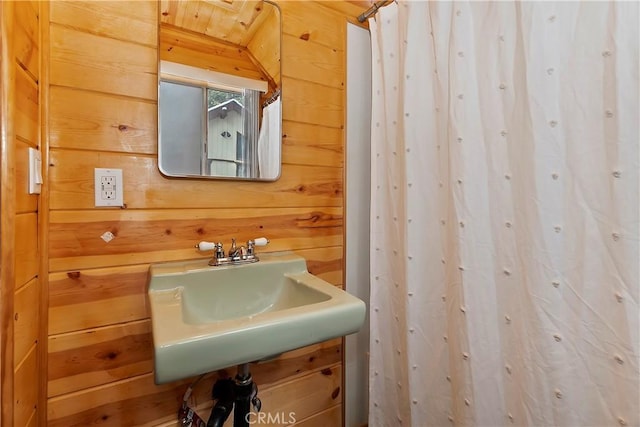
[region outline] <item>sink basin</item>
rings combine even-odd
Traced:
[[[304,258],[289,252],[260,255],[260,261],[252,264],[211,267],[203,260],[152,264],[149,273],[148,299],[150,305],[154,348],[155,382],[160,384],[244,363],[268,359],[286,351],[356,332],[364,321],[365,305],[362,301],[308,272]]]

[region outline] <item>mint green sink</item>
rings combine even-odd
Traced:
[[[211,267],[203,260],[155,264],[150,267],[148,297],[151,313],[156,383],[160,384],[244,363],[266,359],[297,348],[357,332],[364,322],[365,305],[362,301],[308,272],[304,258],[289,252],[271,254],[261,254],[259,262],[245,265]]]

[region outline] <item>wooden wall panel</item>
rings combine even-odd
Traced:
[[[52,2],[48,30],[50,38],[49,134],[48,289],[48,426],[66,426],[95,424],[121,426],[171,424],[189,379],[159,386],[152,383],[153,355],[146,294],[148,263],[210,257],[195,250],[194,244],[201,240],[222,241],[228,247],[232,236],[242,241],[264,235],[272,240],[266,251],[293,250],[307,259],[309,271],[340,287],[343,283],[343,199],[345,15],[316,2],[278,2],[283,11],[283,160],[282,179],[272,183],[175,179],[163,177],[157,169],[157,62],[160,46],[156,45],[158,15],[157,2],[129,2],[125,9],[117,2],[58,2]],[[292,410],[307,426],[341,423],[342,339],[336,339],[283,354],[271,361],[251,365],[265,408],[274,411]],[[93,169],[101,167],[123,168],[125,208],[94,208]],[[210,386],[215,379],[234,373],[232,368],[207,375],[194,396],[202,406],[210,405]],[[99,237],[108,230],[116,236],[109,244]]]
[[[342,167],[344,158],[343,147],[343,129],[332,128],[324,126],[312,125],[290,121],[283,122],[283,163],[338,167]]]
[[[127,28],[127,33],[122,35],[127,41],[103,37],[54,24],[50,26],[51,49],[50,78],[51,84],[148,99],[153,100],[157,99],[157,49],[135,43],[139,36],[134,28]],[[55,6],[59,2],[51,2]],[[95,10],[94,15],[99,13]]]
[[[49,275],[49,333],[53,335],[110,325],[121,322],[132,322],[147,318],[146,293],[148,265],[121,266],[109,268],[53,273]]]
[[[28,353],[22,361],[16,365],[15,371],[14,408],[14,426],[23,426],[27,424],[37,409],[38,397],[38,377],[37,346],[33,345]]]
[[[72,333],[51,336],[49,340],[49,376],[48,393],[51,397],[102,385],[153,372],[153,351],[150,320],[143,321],[119,324],[103,328],[89,329]],[[289,352],[272,361],[252,365],[252,374],[256,382],[265,385],[279,382],[303,372],[341,362],[341,339],[336,339]],[[233,369],[221,371],[218,375],[212,374],[203,382],[209,390],[217,376],[234,375]],[[209,400],[205,393],[203,399]]]
[[[146,374],[111,384],[107,386],[88,389],[80,393],[67,394],[49,399],[48,404],[48,427],[62,427],[83,426],[98,424],[102,426],[136,426],[148,423],[164,415],[177,413],[178,397],[190,381],[184,381],[157,386],[153,382],[153,374]]]
[[[99,423],[104,426],[156,425],[170,420],[175,417],[175,411],[188,382],[184,381],[157,386],[153,384],[152,374],[117,382],[104,387],[88,389],[78,393],[51,398],[48,407],[48,426],[53,427],[63,427],[84,426]],[[259,391],[264,411],[294,413],[302,419],[312,415],[341,402],[341,390],[342,370],[339,363],[304,374],[276,385],[266,384]],[[203,382],[195,391],[200,402],[205,402],[204,407],[209,403],[210,385]],[[161,419],[158,414],[172,414]]]
[[[94,205],[94,168],[118,167],[123,169],[124,189],[124,202],[128,209],[189,208],[256,208],[261,207],[340,206],[342,202],[343,183],[341,169],[323,166],[283,165],[282,176],[278,181],[271,183],[195,179],[181,180],[163,177],[158,171],[156,158],[146,156],[124,156],[116,153],[100,152],[76,152],[64,150],[52,150],[50,162],[51,183],[50,181],[51,205],[52,210],[69,209],[92,209]]]
[[[33,82],[37,82],[40,76],[39,63],[39,25],[38,20],[39,6],[37,1],[21,1],[15,3],[15,23],[13,35],[14,39],[14,53],[17,60],[27,72]],[[37,109],[34,117],[37,123]]]
[[[14,359],[21,362],[26,356],[28,352],[36,343],[38,338],[39,318],[39,306],[37,302],[40,296],[39,283],[36,277],[28,283],[20,288],[15,294],[14,311],[15,309],[14,322]]]
[[[294,37],[304,39],[331,48],[337,48],[343,50],[345,45],[345,36],[346,26],[344,17],[325,7],[319,2],[313,2],[309,1],[303,2],[279,1],[278,3],[283,13],[283,32]]]
[[[304,39],[286,34],[284,36],[284,42],[287,47],[283,57],[283,67],[286,71],[285,75],[291,77],[304,76],[304,80],[336,88],[340,88],[344,87],[344,73],[346,57],[344,50],[333,48],[310,42]]]
[[[153,370],[151,325],[149,319],[143,321],[126,323],[109,327],[82,331],[74,333],[52,336],[49,340],[49,376],[48,393],[50,397],[79,390],[151,372]]]
[[[73,1],[57,1],[51,2],[50,18],[52,22],[71,27],[95,35],[146,45],[154,49],[157,45],[157,1],[137,1],[134,8],[117,0],[113,1],[87,1],[75,0]]]
[[[38,421],[38,413],[37,409],[32,412],[32,413],[26,424],[26,427],[34,427],[37,425]]]
[[[118,258],[123,254],[138,262],[144,262],[145,253],[157,255],[163,251],[180,251],[186,259],[207,256],[197,252],[193,245],[202,240],[229,242],[235,236],[240,242],[265,235],[271,240],[267,251],[304,249],[319,246],[334,246],[342,244],[342,210],[338,208],[325,208],[321,210],[311,210],[304,208],[266,208],[246,210],[236,209],[196,210],[186,209],[176,212],[164,210],[114,211],[93,211],[89,213],[63,212],[52,213],[50,231],[50,258],[52,263],[67,258],[100,257],[106,265],[115,265],[109,260]],[[116,238],[107,243],[99,237],[109,230]],[[67,269],[76,267],[68,264]]]
[[[38,118],[39,114],[38,97],[38,89],[37,84],[27,72],[21,67],[16,67],[15,79],[16,89],[21,95],[15,99],[15,110],[14,123],[16,136],[22,140],[30,142],[32,146],[36,146],[39,139],[39,131]]]
[[[326,126],[336,128],[344,128],[344,91],[341,89],[329,87],[297,79],[290,78],[285,78],[283,84],[286,90],[283,90],[282,101],[283,119],[285,120]],[[285,66],[283,73],[286,77],[287,73]],[[288,132],[285,127],[284,132]]]
[[[328,409],[319,413],[313,415],[307,418],[296,423],[296,427],[318,427],[337,426],[341,425],[342,421],[342,405],[336,405]]]
[[[338,246],[334,247],[327,247],[295,251],[306,259],[308,271],[313,274],[335,285],[339,286],[343,285],[343,246]]]
[[[35,212],[16,214],[16,235],[19,236],[16,240],[15,252],[16,256],[15,268],[16,274],[16,288],[20,287],[38,275],[39,262],[38,257],[38,238],[37,213]]]
[[[0,92],[2,96],[2,126],[1,170],[2,240],[0,247],[0,260],[2,275],[0,282],[2,287],[0,331],[1,347],[2,411],[0,415],[0,424],[15,426],[33,425],[39,421],[38,412],[39,389],[38,372],[41,347],[38,343],[40,332],[40,303],[41,295],[39,273],[38,195],[28,195],[28,147],[37,148],[40,143],[39,81],[40,77],[40,45],[39,2],[26,1],[22,2],[4,2],[0,9],[2,47]]]
[[[50,147],[97,151],[116,151],[146,154],[157,154],[156,134],[157,130],[157,103],[135,99],[128,99],[106,94],[53,86],[50,91],[50,108],[51,120],[49,124]]]
[[[278,385],[260,392],[263,411],[268,412],[279,412],[287,414],[295,414],[295,419],[303,419],[311,416],[341,402],[342,398],[341,388],[342,380],[342,368],[340,364],[309,374]],[[288,423],[277,423],[274,425],[285,425]]]

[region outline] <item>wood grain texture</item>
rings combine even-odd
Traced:
[[[180,400],[178,396],[186,390],[189,380],[157,386],[153,382],[153,374],[146,374],[99,387],[92,388],[79,393],[67,394],[49,399],[48,404],[48,426],[53,427],[57,426],[62,427],[83,426],[98,424],[102,426],[133,426],[142,425],[168,414],[176,414]]]
[[[148,265],[134,265],[110,268],[52,273],[49,278],[49,331],[52,335],[111,325],[115,323],[130,322],[148,318],[146,300]]]
[[[71,87],[153,100],[157,100],[157,49],[131,42],[104,37],[53,24],[50,28],[51,45],[50,68],[50,84]],[[130,29],[131,33],[131,40],[135,40],[134,29]]]
[[[341,386],[342,382],[342,364],[338,364],[275,386],[259,392],[262,403],[262,412],[278,412],[286,414],[294,414],[295,419],[304,419],[327,409],[334,405],[339,404],[342,400]],[[273,425],[281,426],[288,425],[285,421]]]
[[[15,24],[13,34],[14,53],[17,61],[20,65],[30,76],[33,81],[38,82],[40,73],[39,66],[39,23],[38,19],[39,11],[39,6],[37,1],[20,1],[15,3]]]
[[[321,210],[312,210],[301,208],[263,208],[249,210],[232,209],[200,210],[183,209],[176,212],[161,210],[124,210],[96,211],[84,213],[64,212],[53,212],[51,217],[50,234],[50,259],[84,256],[100,256],[145,253],[163,250],[186,250],[187,258],[205,257],[211,254],[199,254],[193,246],[201,240],[211,239],[228,243],[234,236],[240,242],[264,235],[271,240],[268,250],[303,249],[312,247],[335,246],[342,244],[342,208],[328,208]],[[107,243],[99,237],[106,231],[110,231],[116,238]]]
[[[39,81],[41,76],[40,63],[40,3],[34,1],[12,2],[14,7],[2,8],[3,29],[9,28],[9,35],[3,33],[2,62],[13,69],[8,80],[4,72],[0,85],[7,88],[13,99],[8,119],[12,120],[11,137],[7,140],[11,145],[11,149],[2,148],[2,169],[6,168],[5,161],[10,161],[9,175],[2,173],[2,234],[3,238],[0,243],[2,274],[0,281],[14,288],[15,292],[8,293],[4,287],[0,299],[4,316],[11,311],[11,325],[3,324],[1,334],[3,342],[2,362],[8,362],[3,369],[13,363],[12,376],[3,376],[3,405],[0,423],[18,426],[32,425],[39,422],[39,360],[41,356],[41,347],[38,342],[41,310],[39,272],[38,195],[28,195],[28,147],[38,148],[40,144],[40,104]],[[11,348],[5,345],[5,340],[12,340],[12,353],[9,358],[3,350]],[[13,241],[11,245],[6,244],[5,235],[9,235]],[[10,229],[5,221],[8,216],[12,222]],[[6,194],[11,198],[10,204],[3,198]],[[7,251],[11,253],[11,261],[4,255]],[[5,271],[11,276],[11,280],[6,280]],[[4,116],[7,112],[4,107],[0,115]],[[10,388],[9,392],[5,388],[5,380]],[[9,27],[5,19],[13,21]],[[6,49],[9,43],[13,49]],[[6,407],[10,400],[11,408]]]
[[[284,34],[303,39],[326,46],[330,48],[339,48],[344,49],[346,25],[343,16],[336,12],[323,6],[321,2],[313,1],[293,1],[281,0],[277,2],[283,12],[283,30]]]
[[[153,368],[153,350],[150,319],[142,321],[129,323],[103,328],[80,331],[75,333],[51,336],[48,343],[49,355],[49,373],[48,396],[54,396],[79,390],[151,372]]]
[[[296,253],[304,258],[307,262],[307,268],[309,272],[337,286],[343,286],[343,246],[335,246],[337,247],[316,248],[304,250],[297,250]]]
[[[152,375],[148,374],[71,394],[50,398],[48,409],[48,425],[54,427],[84,426],[99,423],[104,426],[156,425],[163,421],[159,414],[173,414],[163,417],[165,422],[175,417],[180,400],[190,380],[167,384],[158,386],[154,384]],[[294,412],[302,418],[306,417],[332,406],[341,399],[340,385],[342,373],[339,363],[273,386],[267,385],[260,389],[260,397],[263,402],[263,411],[270,407],[278,411]],[[203,382],[196,392],[200,396],[200,402],[208,402],[211,382]]]
[[[342,49],[332,48],[297,37],[286,34],[284,36],[284,44],[285,48],[282,60],[283,74],[288,77],[298,78],[315,83],[340,89],[344,88],[345,70],[345,53]]]
[[[45,427],[47,422],[46,413],[47,402],[48,326],[48,237],[49,215],[49,145],[50,93],[49,76],[50,62],[49,58],[50,48],[48,27],[50,19],[50,3],[39,2],[40,32],[39,41],[41,48],[39,92],[40,110],[40,125],[41,135],[40,145],[43,169],[43,181],[48,184],[42,185],[42,191],[39,197],[38,244],[40,250],[39,269],[39,315],[40,321],[38,343],[38,367],[39,375],[37,384],[38,392],[38,411],[33,423],[41,427]]]
[[[0,2],[0,207],[0,259],[0,421],[0,425],[14,426],[14,384],[14,320],[15,262],[16,258],[14,249],[16,240],[15,224],[16,208],[15,150],[14,108],[16,97],[15,82],[15,58],[13,50],[14,2]]]
[[[40,294],[38,278],[34,278],[28,283],[20,288],[15,294],[14,309],[15,307],[14,322],[14,356],[17,365],[22,362],[31,348],[35,345],[38,339],[39,327],[39,306],[38,302]]]
[[[334,427],[342,425],[342,405],[339,404],[302,420],[296,420],[296,424],[288,424],[300,427]],[[172,420],[158,425],[154,425],[154,427],[181,427],[180,423],[176,420]],[[197,413],[205,415],[210,412],[210,404],[204,404],[199,406],[196,410]],[[224,425],[224,427],[232,427],[232,416],[231,416]],[[272,426],[272,423],[267,423],[267,417],[262,425]],[[277,412],[271,416],[276,417]]]
[[[156,158],[144,156],[127,156],[116,153],[94,152],[77,152],[65,150],[50,150],[50,193],[52,210],[73,209],[92,209],[94,205],[94,168],[116,167],[123,168],[124,192],[124,202],[128,209],[189,208],[255,208],[262,207],[341,206],[343,188],[342,169],[333,167],[297,165],[283,165],[281,178],[274,182],[258,182],[193,179],[189,180],[166,178],[159,173]]]
[[[222,40],[241,47],[246,47],[263,25],[272,7],[260,1],[250,0],[217,1],[187,0],[162,0],[160,4],[161,8],[161,22],[202,34],[214,39]]]
[[[286,77],[288,72],[286,62],[283,66],[283,71],[284,77],[283,86],[287,90],[283,90],[282,103],[283,119],[293,121],[336,128],[344,129],[344,91],[341,89],[333,88],[302,80]]]
[[[113,151],[146,154],[157,154],[157,103],[99,93],[51,86],[49,102],[50,106],[49,139],[50,147],[72,149],[98,151]],[[76,155],[82,156],[82,152]]]
[[[319,413],[313,415],[303,420],[299,420],[295,425],[298,427],[319,427],[338,426],[342,424],[342,405],[340,404],[334,406]]]
[[[15,369],[15,387],[13,395],[14,401],[14,426],[22,426],[26,425],[33,413],[37,409],[38,393],[37,383],[38,384],[37,346],[34,344],[30,349],[27,355]]]
[[[15,78],[16,86],[15,90],[20,94],[15,101],[15,133],[16,137],[29,142],[32,146],[37,147],[39,140],[39,125],[38,121],[39,113],[38,88],[37,84],[25,70],[16,65]]]
[[[344,154],[343,147],[344,129],[332,128],[324,126],[312,125],[290,121],[284,121],[283,126],[283,135],[282,142],[283,146],[282,155],[282,161],[286,164],[313,165],[321,166],[342,167],[344,163]]]
[[[157,42],[157,25],[158,3],[154,1],[147,1],[139,0],[132,2],[127,2],[125,8],[121,1],[85,1],[76,0],[72,1],[51,1],[50,18],[51,22],[55,22],[91,34],[145,45],[155,49]]]
[[[35,408],[29,418],[25,425],[27,427],[34,427],[37,425],[38,421],[38,408]]]
[[[37,220],[38,214],[34,212],[17,214],[15,220],[15,227],[16,235],[21,237],[16,239],[15,244],[15,285],[17,289],[38,275],[39,260],[38,245],[38,227]]]
[[[85,389],[152,372],[153,368],[153,351],[150,320],[147,320],[53,336],[49,337],[49,377],[48,392],[51,397]],[[264,385],[282,381],[306,371],[341,362],[342,354],[341,339],[329,341],[286,353],[271,362],[251,365],[254,379]],[[215,378],[223,378],[234,374],[233,368],[208,375],[212,383]]]
[[[187,31],[176,27],[163,25],[160,30],[160,46],[159,51],[160,59],[218,72],[264,81],[268,80],[256,66],[249,51],[245,48],[235,46],[218,42],[203,35]]]

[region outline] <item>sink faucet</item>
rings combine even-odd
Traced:
[[[235,238],[232,238],[232,244],[227,255],[226,256],[221,242],[215,243],[202,241],[194,246],[201,251],[214,250],[214,257],[209,261],[209,265],[213,266],[228,265],[232,265],[257,262],[259,260],[255,253],[255,246],[266,246],[270,241],[264,237],[260,237],[252,240],[248,240],[246,246],[237,247]]]
[[[241,245],[238,249],[236,246],[236,239],[232,237],[232,244],[230,250],[229,248],[228,257],[231,258],[242,257],[247,255],[247,251],[245,247]],[[251,240],[246,244],[248,245]]]

